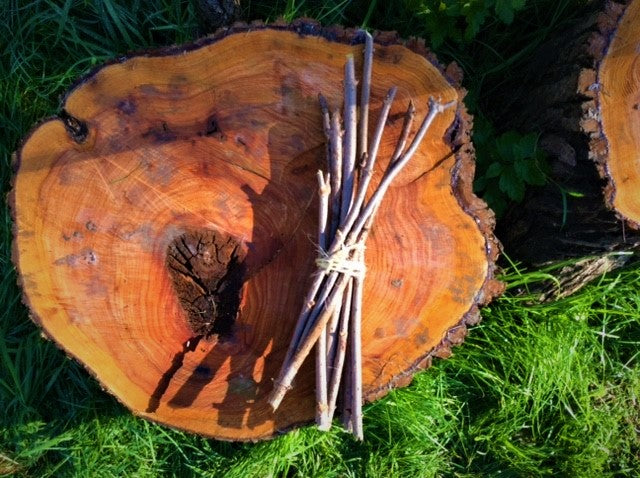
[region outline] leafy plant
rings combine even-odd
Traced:
[[[489,19],[496,18],[505,24],[511,24],[516,11],[523,9],[527,0],[407,0],[408,6],[423,17],[427,25],[427,29],[431,35],[431,45],[436,48],[448,38],[458,42],[468,42],[476,36],[485,22]]]
[[[477,172],[474,187],[475,192],[481,195],[499,217],[504,213],[510,201],[519,202],[523,200],[527,185],[538,186],[543,185],[547,182],[546,169],[546,159],[543,151],[538,148],[538,135],[534,133],[523,134],[513,131],[508,131],[496,137],[491,124],[480,119],[475,124],[474,142],[477,150]]]

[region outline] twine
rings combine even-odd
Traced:
[[[366,271],[366,267],[364,261],[364,252],[365,246],[361,243],[357,243],[350,246],[343,246],[334,253],[330,254],[326,251],[322,249],[319,250],[319,256],[315,262],[318,268],[327,272],[338,272],[345,275],[357,277],[364,277]]]

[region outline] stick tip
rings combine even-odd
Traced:
[[[317,426],[318,430],[325,432],[326,432],[330,431],[331,427],[331,424],[329,423],[318,423]]]
[[[280,382],[276,382],[272,391],[268,398],[267,402],[271,407],[274,412],[278,409],[286,393],[291,387],[287,387],[283,386]]]
[[[394,98],[397,93],[398,89],[397,86],[393,85],[388,91],[385,100],[386,102],[390,102],[393,101]]]
[[[345,68],[347,71],[347,75],[350,76],[352,75],[350,74],[354,74],[355,68],[355,64],[354,57],[353,53],[349,53],[347,54],[346,55],[346,59]]]
[[[280,397],[276,397],[272,395],[273,396],[270,396],[267,402],[274,412],[278,409],[282,400]]]
[[[455,99],[449,101],[445,103],[443,103],[439,100],[434,99],[433,97],[429,97],[429,108],[434,109],[438,113],[442,113],[456,104],[457,104],[457,100]]]

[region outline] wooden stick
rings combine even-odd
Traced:
[[[392,87],[385,98],[372,140],[368,142],[368,118],[373,57],[373,39],[366,31],[359,122],[355,115],[357,98],[354,61],[352,54],[346,57],[344,86],[344,134],[341,125],[339,110],[330,115],[326,98],[319,94],[324,130],[327,140],[328,176],[318,172],[319,195],[318,242],[320,250],[328,256],[328,260],[317,259],[319,272],[315,277],[302,309],[284,362],[268,402],[275,410],[280,404],[293,379],[312,348],[316,345],[316,421],[320,429],[329,430],[335,409],[341,382],[343,395],[343,423],[358,439],[363,440],[362,411],[362,361],[361,324],[364,271],[364,244],[383,198],[391,183],[414,154],[437,114],[452,106],[454,102],[443,104],[430,98],[428,113],[410,144],[405,150],[415,112],[413,102],[409,102],[401,133],[393,154],[379,184],[365,205],[366,198],[382,136],[397,89]],[[360,158],[358,165],[358,179],[356,188],[356,155]]]
[[[361,211],[370,181],[373,175],[373,170],[377,155],[378,148],[380,143],[384,127],[390,111],[391,105],[398,89],[393,87],[388,92],[383,103],[383,107],[381,113],[369,153],[364,153],[365,164],[358,187],[357,197],[354,202],[354,206],[350,211],[344,223],[341,227],[341,231],[349,231],[352,227]]]
[[[303,328],[304,332],[300,337],[299,342],[290,346],[291,356],[284,365],[276,382],[269,401],[273,408],[277,408],[301,365],[330,319],[331,312],[336,308],[336,300],[342,301],[342,296],[348,277],[343,274],[332,271],[327,277],[326,287],[317,291],[320,300],[316,301],[312,309],[308,315],[309,321]],[[381,181],[363,211],[359,214],[357,219],[350,231],[346,231],[347,237],[345,242],[342,231],[339,227],[329,252],[334,253],[345,244],[350,247],[365,240],[367,235],[368,229],[361,235],[365,224],[370,225],[387,190],[393,180],[415,152],[420,142],[428,130],[437,114],[441,113],[455,104],[454,100],[444,105],[431,98],[429,102],[429,111],[411,144],[396,162],[390,164]]]
[[[345,429],[350,432],[353,432],[352,413],[351,407],[352,407],[352,374],[351,369],[353,362],[351,358],[352,351],[350,347],[348,347],[346,353],[345,369],[343,372],[342,386],[341,388],[342,392],[341,407],[341,421]]]
[[[351,305],[353,302],[353,277],[347,277],[347,287],[343,296],[342,301],[344,327],[349,331],[349,326],[351,322]],[[336,388],[340,387],[340,377],[338,377],[338,381],[336,383]],[[346,347],[347,351],[349,348],[349,342],[347,339]],[[345,357],[342,357],[344,367],[344,363]],[[342,376],[342,370],[340,370],[341,374]],[[336,394],[338,391],[336,389]],[[348,332],[347,335],[348,338]]]
[[[363,294],[363,278],[356,275],[353,279],[353,299],[351,303],[351,311],[350,330],[349,334],[351,349],[351,398],[351,428],[353,433],[358,440],[363,440],[362,395],[362,361],[361,338],[361,310]],[[364,252],[357,252],[362,256]],[[363,256],[359,259],[363,260]]]
[[[377,209],[392,182],[414,154],[436,116],[454,105],[455,101],[442,104],[431,98],[429,100],[429,111],[416,135],[408,149],[404,152],[396,162],[390,164],[380,183],[362,212],[359,215],[354,225],[348,233],[347,239],[343,242],[348,246],[355,244],[364,225],[373,211]]]
[[[410,100],[407,110],[404,117],[403,126],[400,137],[397,143],[396,148],[392,156],[391,161],[392,163],[398,160],[404,151],[405,146],[407,141],[416,111],[414,106],[413,101]]]
[[[293,336],[283,362],[283,368],[289,365],[302,336],[307,325],[306,319],[313,310],[316,304],[316,296],[321,289],[323,283],[327,277],[327,271],[321,270],[314,275],[314,279],[305,299],[295,328]]]
[[[388,92],[383,102],[383,107],[381,111],[371,143],[369,147],[369,155],[374,158],[376,158],[379,147],[389,113],[397,91],[397,87],[393,86]]]
[[[327,233],[328,235],[329,205],[329,198],[331,190],[330,183],[330,174],[323,175],[322,171],[317,171],[317,177],[319,186],[318,190],[319,198],[318,234],[318,245],[322,250],[326,250],[328,244],[328,240]]]
[[[373,60],[373,38],[369,32],[364,31],[365,39],[362,82],[361,87],[360,107],[359,130],[359,157],[367,153],[368,141],[368,124],[369,114],[370,94]]]
[[[341,204],[342,162],[342,129],[339,111],[336,111],[330,119],[330,134],[327,142],[331,145],[332,154],[328,158],[331,181],[330,207],[331,211],[328,230],[328,238],[325,249],[329,247],[331,241],[339,225],[339,220]],[[340,314],[341,305],[338,303],[326,331],[327,371],[329,377],[331,372],[330,368],[334,358],[337,344],[337,331]]]
[[[330,161],[332,156],[331,147],[331,143],[330,139],[331,135],[331,122],[328,103],[325,97],[320,93],[318,95],[318,99],[320,106],[322,115],[323,127],[323,131],[327,140],[326,147],[326,157],[328,162],[330,167]]]
[[[331,192],[330,203],[331,201],[331,227],[329,237],[333,238],[340,223],[342,174],[343,152],[343,146],[342,142],[343,134],[341,122],[341,117],[339,111],[335,111],[332,115],[331,119],[330,140],[332,154],[330,160]]]
[[[344,223],[355,209],[353,202],[354,199],[358,128],[357,109],[357,97],[354,62],[353,55],[348,55],[345,67],[344,98],[344,126],[345,124],[343,167],[340,224],[338,231],[346,229]],[[347,324],[350,316],[351,303],[344,303],[344,297],[339,298],[343,301],[344,319]],[[334,253],[340,249],[340,244],[344,237],[340,234],[334,238]],[[351,276],[346,279],[351,284]]]
[[[327,338],[326,340],[327,331],[325,328],[322,334],[316,345],[316,423],[321,430],[329,430],[331,424],[328,413],[327,378]],[[330,181],[329,175],[325,176],[319,170],[317,174],[319,186],[318,192],[319,197],[318,238],[318,244],[321,249],[325,250],[327,246],[328,212],[329,207]]]
[[[326,329],[322,331],[320,339],[316,343],[316,365],[315,369],[316,377],[316,423],[319,429],[325,431],[330,429],[331,423],[329,419],[328,408],[327,382],[326,351]]]
[[[348,277],[344,275],[340,274],[336,282],[335,286],[326,302],[324,310],[317,319],[306,337],[301,341],[292,357],[288,366],[282,368],[278,377],[275,381],[273,390],[268,400],[268,402],[275,411],[278,408],[287,391],[291,388],[291,384],[300,367],[319,338],[322,331],[326,326],[336,305],[336,297],[341,297],[348,282]]]
[[[419,146],[436,116],[442,113],[456,104],[456,100],[452,100],[444,104],[436,100],[432,97],[430,97],[428,103],[429,110],[427,115],[424,120],[406,152],[398,159],[398,162],[403,162],[403,167],[413,155]],[[396,168],[394,164],[395,173],[397,176],[397,173],[401,167]],[[394,175],[390,181],[393,180]]]
[[[373,58],[373,40],[371,35],[365,31],[365,46],[364,51],[359,130],[359,153],[362,164],[360,178],[354,206],[350,211],[345,230],[349,230],[362,208],[373,172],[373,168],[377,157],[377,152],[385,124],[397,89],[393,87],[385,98],[372,143],[372,147],[368,149],[368,129],[370,94]],[[352,402],[351,413],[346,413],[346,406],[343,418],[346,423],[346,428],[354,433],[357,439],[363,440],[362,423],[362,379],[361,356],[361,322],[362,278],[357,276],[351,280],[344,306],[348,311],[344,318],[344,336],[346,342],[347,329],[352,329],[349,335],[351,346],[350,355],[351,359],[350,376],[344,399],[345,404]],[[329,387],[329,412],[331,417],[334,411],[338,385],[341,381],[342,367],[341,363],[334,390],[330,387],[334,382],[332,376],[332,383]],[[339,358],[344,362],[346,346]],[[363,261],[363,253],[358,251],[358,259]]]
[[[340,218],[341,222],[345,219],[351,207],[353,195],[355,166],[356,161],[357,131],[357,114],[356,86],[354,60],[353,55],[349,54],[347,58],[345,69],[344,94],[344,123],[345,127],[344,138],[343,165],[342,188],[342,201]]]
[[[352,281],[349,281],[344,296],[344,301],[340,318],[337,348],[333,364],[333,368],[329,383],[328,392],[329,420],[332,420],[335,410],[340,386],[342,379],[346,351],[348,342],[349,324],[350,305],[352,301]]]
[[[337,304],[333,314],[327,326],[327,369],[327,375],[330,379],[334,370],[339,338],[339,332],[340,316],[342,309],[342,304]]]

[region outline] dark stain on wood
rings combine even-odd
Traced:
[[[137,107],[134,100],[130,99],[131,98],[127,98],[122,100],[117,104],[117,106],[118,110],[128,116],[133,114],[137,111]]]
[[[211,115],[207,120],[205,130],[205,135],[208,136],[216,135],[216,134],[220,135],[222,134],[219,126],[218,121],[215,115]]]
[[[142,134],[142,138],[151,138],[159,143],[163,143],[173,141],[177,139],[177,134],[170,129],[166,122],[163,122],[160,127],[152,127]]]
[[[166,264],[176,293],[182,306],[187,314],[189,325],[195,334],[206,336],[217,334],[223,339],[233,334],[233,328],[240,304],[242,286],[245,278],[244,254],[241,250],[240,244],[233,238],[223,233],[209,230],[184,233],[173,240],[167,249]]]

